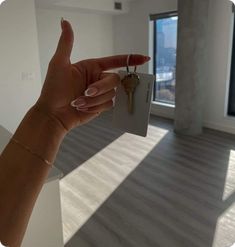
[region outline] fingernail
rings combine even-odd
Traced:
[[[61,21],[61,28],[63,31],[63,26],[64,18],[62,16]]]
[[[82,109],[78,107],[77,108],[76,107],[77,111],[86,112],[88,111],[88,108],[82,108]]]
[[[90,87],[92,88],[88,88],[85,92],[85,96],[94,96],[98,93],[98,89],[94,87]]]
[[[151,59],[151,57],[147,56],[145,56],[146,61],[150,61]]]
[[[86,101],[83,99],[77,99],[71,102],[71,106],[76,107],[81,107],[86,105]]]

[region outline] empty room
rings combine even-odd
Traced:
[[[235,27],[235,4],[228,0],[0,0],[0,246],[21,247],[235,247]]]

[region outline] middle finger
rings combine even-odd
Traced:
[[[102,73],[101,76],[100,80],[97,81],[89,85],[89,86],[85,93],[85,96],[94,97],[99,96],[97,95],[102,95],[110,91],[116,87],[117,87],[120,82],[120,78],[118,74],[114,73]]]

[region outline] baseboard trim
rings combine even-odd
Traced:
[[[224,132],[232,134],[235,134],[235,127],[228,126],[220,124],[218,124],[211,122],[206,121],[206,122],[203,123],[203,127],[207,128]],[[156,110],[154,109],[155,110],[151,110],[151,114],[156,116],[165,118],[169,119],[174,120],[174,113],[172,110],[169,115],[169,112],[168,112]]]
[[[228,133],[233,134],[235,134],[235,127],[226,126],[221,124],[218,124],[210,122],[204,122],[203,125],[204,127],[212,129],[217,130]]]

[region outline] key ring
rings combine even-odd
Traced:
[[[127,73],[130,74],[130,72],[129,68],[130,64],[129,65],[130,61],[131,54],[129,54],[127,58],[127,66],[126,64]],[[134,72],[135,74],[137,70],[137,66],[135,66],[134,68]]]

